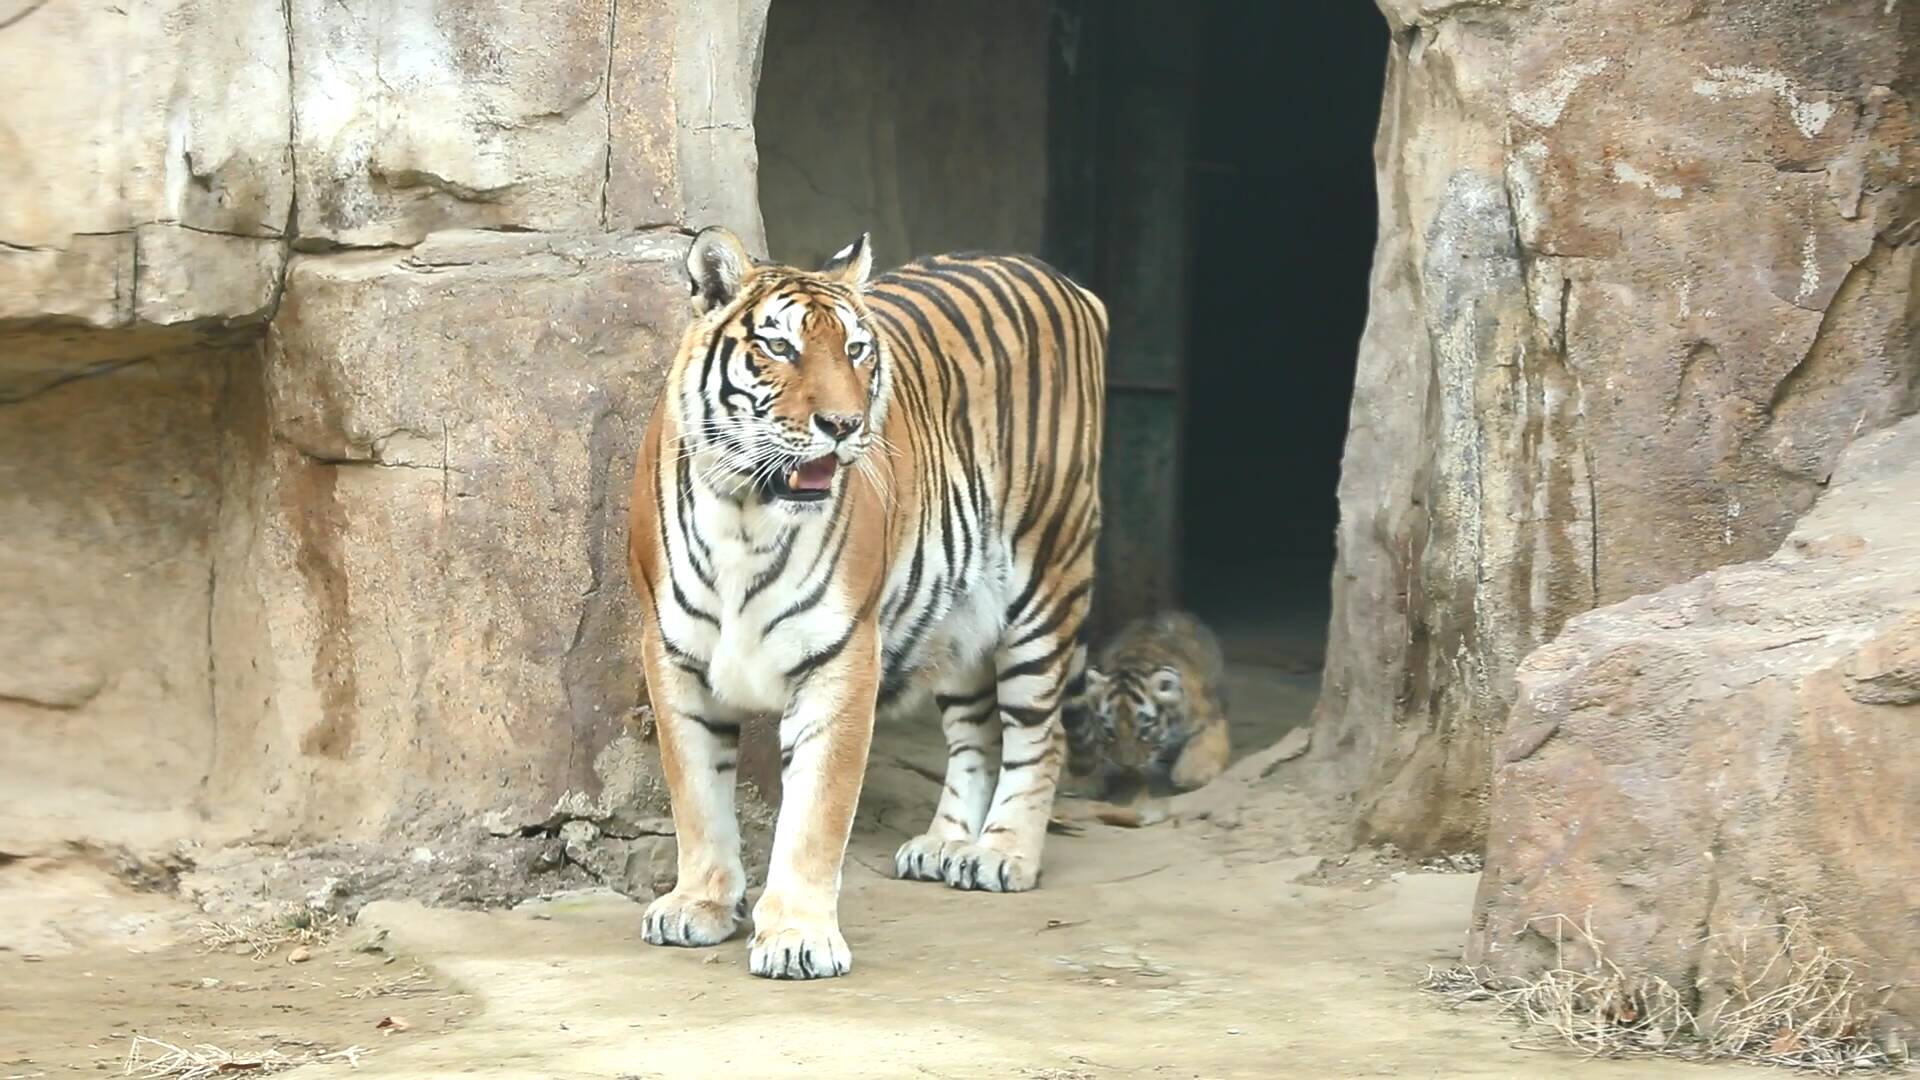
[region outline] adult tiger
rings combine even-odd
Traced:
[[[1092,590],[1107,318],[1099,299],[1032,257],[968,255],[923,259],[868,282],[872,255],[865,235],[815,272],[754,262],[731,232],[709,227],[694,238],[687,263],[695,312],[644,438],[633,487],[629,561],[643,604],[642,651],[678,837],[678,885],[647,908],[642,934],[650,944],[711,945],[729,938],[744,910],[745,883],[732,791],[740,720],[778,713],[784,787],[765,892],[754,909],[749,970],[773,978],[822,978],[847,972],[852,958],[837,923],[840,873],[877,713],[900,712],[932,693],[950,749],[945,788],[929,830],[898,849],[898,875],[968,889],[1015,892],[1035,886],[1063,750],[1060,697]]]

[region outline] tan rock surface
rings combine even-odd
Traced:
[[[639,674],[624,645],[630,622],[623,554],[625,477],[663,364],[685,316],[677,233],[601,238],[489,233],[437,233],[413,250],[296,259],[261,371],[231,394],[230,480],[215,571],[216,713],[224,730],[208,784],[210,804],[252,822],[280,820],[305,836],[371,837],[402,824],[440,827],[513,799],[542,812],[565,792],[598,787],[590,764],[640,701]]]
[[[483,228],[567,232],[724,221],[758,242],[752,115],[767,0],[642,0],[625,4],[388,2],[350,7],[310,0],[163,0],[122,9],[53,0],[0,11],[0,183],[12,195],[0,207],[0,332],[12,323],[104,329],[255,322],[268,318],[284,275],[286,248],[412,245],[438,229]],[[128,345],[37,339],[14,341],[0,376],[18,360],[87,362]]]
[[[1891,1006],[1911,1032],[1920,1022],[1920,740],[1920,436],[1920,418],[1856,442],[1828,489],[1772,558],[1718,569],[1685,584],[1579,616],[1521,666],[1514,714],[1499,749],[1485,874],[1477,904],[1471,958],[1512,974],[1533,975],[1555,959],[1551,915],[1587,920],[1613,960],[1630,971],[1655,973],[1712,1005],[1734,976],[1725,953],[1703,939],[1737,940],[1743,931],[1780,923],[1789,909],[1804,907],[1822,945],[1867,967],[1860,976],[1871,986],[1893,984]],[[1778,934],[1761,931],[1751,947],[1764,956]]]
[[[0,850],[17,856],[60,849],[61,840],[92,841],[138,834],[163,846],[179,835],[212,744],[207,623],[211,523],[221,496],[215,418],[228,356],[190,353],[147,358],[0,406],[0,759],[7,777],[0,789]],[[152,833],[141,819],[159,815]]]
[[[1367,803],[1361,833],[1418,852],[1473,849],[1481,840],[1492,755],[1520,659],[1579,612],[1772,551],[1817,494],[1849,440],[1920,408],[1920,338],[1916,338],[1916,176],[1920,171],[1912,73],[1920,59],[1919,11],[1874,0],[1827,3],[1816,18],[1790,0],[1721,5],[1650,0],[1587,0],[1526,4],[1385,2],[1394,37],[1377,151],[1381,189],[1380,236],[1340,494],[1339,564],[1316,753],[1347,764]]]
[[[293,197],[286,20],[278,0],[166,0],[123,7],[53,1],[21,6],[0,28],[0,185],[11,194],[0,203],[0,329],[9,320],[60,320],[97,328],[264,316],[279,275],[279,251]]]
[[[645,749],[615,740],[640,693],[625,651],[623,483],[660,368],[686,316],[676,220],[723,217],[760,247],[751,123],[765,2],[488,5],[167,0],[120,9],[49,0],[0,8],[0,330],[0,717],[0,749],[21,780],[0,792],[0,854],[62,854],[73,844],[202,866],[196,896],[239,881],[254,897],[298,898],[323,877],[462,903],[580,882],[580,864],[637,893],[651,887],[659,831],[619,833],[613,821],[660,810]],[[557,833],[576,820],[599,832],[574,861]],[[173,850],[177,841],[251,844],[226,856]],[[602,775],[610,754],[626,764],[620,793]]]

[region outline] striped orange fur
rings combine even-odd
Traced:
[[[1092,591],[1107,317],[1099,300],[1035,258],[967,255],[923,259],[869,281],[871,257],[865,236],[816,272],[754,262],[731,233],[711,228],[696,236],[687,261],[695,316],[669,372],[635,468],[629,550],[632,578],[643,600],[642,651],[679,838],[679,883],[647,909],[642,935],[652,944],[707,945],[729,938],[743,913],[745,880],[732,798],[740,720],[755,714],[779,715],[784,787],[766,890],[754,910],[749,969],[765,977],[808,978],[844,974],[852,959],[838,924],[838,881],[877,713],[909,712],[932,697],[950,748],[946,784],[931,825],[896,854],[899,876],[983,891],[1015,891],[1034,887],[1064,749],[1059,706]]]

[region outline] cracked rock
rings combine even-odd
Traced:
[[[1920,757],[1915,708],[1861,689],[1860,674],[1906,670],[1920,649],[1920,417],[1856,442],[1823,495],[1773,557],[1714,570],[1686,583],[1584,614],[1521,665],[1511,730],[1495,776],[1491,832],[1468,958],[1508,976],[1531,977],[1560,961],[1553,933],[1539,930],[1556,913],[1574,913],[1622,969],[1700,991],[1705,1016],[1734,975],[1707,938],[1727,942],[1747,933],[1753,955],[1767,956],[1788,908],[1803,906],[1823,948],[1863,967],[1852,975],[1870,986],[1893,984],[1887,1005],[1906,1025],[1920,1023],[1920,941],[1913,935],[1913,884],[1920,879],[1920,849],[1914,843]],[[1511,745],[1542,722],[1556,725],[1554,737],[1521,752]]]

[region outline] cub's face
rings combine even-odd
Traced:
[[[817,272],[753,264],[736,238],[723,230],[709,229],[697,236],[687,262],[696,320],[688,334],[683,409],[689,441],[708,451],[733,488],[749,490],[789,509],[803,510],[826,502],[845,486],[842,474],[850,467],[872,467],[870,453],[884,419],[886,372],[881,346],[860,296],[871,262],[865,236]],[[727,487],[720,476],[706,478]]]
[[[1088,692],[1091,706],[1107,743],[1109,761],[1124,767],[1138,769],[1146,767],[1183,735],[1186,695],[1182,678],[1177,668],[1161,667],[1142,671],[1122,670],[1106,673],[1091,669],[1088,673]]]

